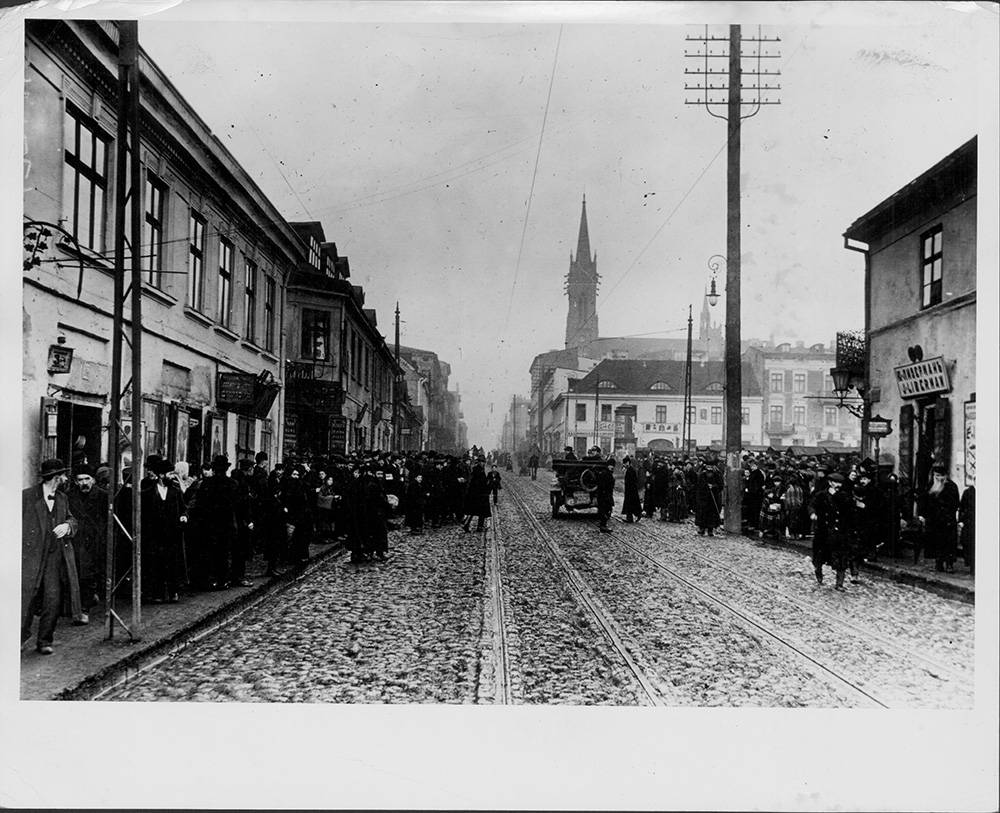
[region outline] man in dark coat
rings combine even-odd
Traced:
[[[932,469],[932,483],[920,502],[920,511],[918,519],[923,526],[928,537],[929,546],[935,551],[937,571],[954,572],[957,540],[957,516],[960,500],[957,486],[948,476],[947,467],[936,464]]]
[[[596,490],[599,526],[600,533],[611,533],[608,523],[614,508],[614,481],[611,463],[594,466],[594,472],[596,476]],[[604,463],[601,457],[601,451],[599,447],[593,447],[587,459],[592,459]]]
[[[84,463],[73,472],[73,482],[68,493],[69,510],[78,523],[77,533],[72,536],[79,579],[82,609],[86,614],[91,606],[101,603],[105,585],[107,516],[108,512],[108,492],[96,484],[92,467]]]
[[[642,513],[642,506],[639,494],[638,475],[632,459],[628,456],[624,456],[623,463],[625,467],[623,488],[624,492],[622,512],[627,523],[639,521]]]
[[[502,486],[501,483],[501,477],[495,464],[487,475],[487,483],[492,499],[493,505],[498,505],[498,493]]]
[[[463,513],[465,517],[463,524],[463,531],[469,532],[472,518],[477,517],[477,531],[484,531],[484,520],[491,515],[491,511],[489,499],[489,490],[482,460],[477,460],[472,469],[466,491],[465,503]]]
[[[759,526],[759,517],[764,496],[765,482],[765,475],[759,468],[757,461],[751,457],[748,463],[745,482],[743,501],[743,515],[747,520],[747,529],[756,530]]]
[[[252,501],[251,517],[254,524],[255,547],[263,552],[267,567],[267,576],[279,575],[278,567],[284,552],[286,537],[282,520],[280,506],[275,495],[275,487],[271,482],[267,465],[269,456],[264,452],[258,452],[255,458],[255,464],[250,475],[250,486]]]
[[[147,461],[147,469],[156,479],[143,479],[140,489],[143,566],[141,578],[144,598],[151,603],[178,602],[182,567],[182,520],[186,515],[185,502],[179,488],[166,477],[172,469],[171,463],[158,456],[151,456]]]
[[[405,522],[411,535],[422,535],[424,528],[424,515],[428,493],[427,488],[424,484],[423,476],[419,469],[413,469],[411,473],[406,495],[406,505]]]
[[[827,489],[816,494],[812,504],[811,518],[816,524],[813,543],[812,558],[816,579],[820,585],[823,581],[823,564],[831,564],[836,573],[836,589],[843,590],[846,571],[851,564],[856,526],[854,499],[843,490],[845,479],[843,475],[834,472],[827,479]]]
[[[308,560],[309,546],[311,535],[311,518],[309,493],[304,482],[307,471],[303,464],[297,464],[289,472],[282,484],[279,496],[286,525],[291,527],[288,549],[288,557],[293,564],[303,563]]]
[[[713,463],[704,463],[697,474],[695,489],[695,521],[699,535],[714,536],[714,529],[721,524],[720,515],[721,496],[723,483],[722,478],[717,465]]]
[[[22,647],[30,638],[34,614],[40,615],[36,637],[36,650],[42,654],[53,654],[53,637],[61,607],[64,569],[70,584],[78,584],[73,548],[71,541],[79,526],[70,511],[67,496],[59,490],[66,481],[66,467],[61,460],[53,458],[42,462],[39,474],[41,483],[22,490],[21,639]]]
[[[872,473],[867,469],[862,469],[859,474],[857,484],[854,489],[854,496],[857,513],[858,556],[860,560],[874,559],[878,549],[883,544],[886,510],[883,497],[878,487],[872,480]]]
[[[237,486],[227,474],[231,464],[225,455],[217,455],[211,462],[212,475],[203,479],[188,510],[189,522],[197,527],[199,544],[204,547],[206,570],[201,576],[206,580],[204,586],[210,589],[225,589],[229,587],[230,563],[237,530],[237,514],[239,510],[239,498]]]
[[[537,472],[539,465],[539,456],[533,453],[528,460],[528,467],[531,479],[536,481],[537,477]]]
[[[237,529],[232,554],[229,580],[232,584],[246,587],[253,586],[253,582],[246,575],[247,565],[253,556],[253,538],[254,524],[252,512],[254,502],[251,484],[251,475],[254,465],[252,460],[246,458],[239,461],[232,477],[238,491]]]
[[[975,484],[966,487],[961,496],[958,515],[958,521],[963,558],[970,570],[970,574],[974,576],[975,570]]]
[[[361,530],[365,543],[364,547],[370,556],[383,562],[387,560],[388,545],[386,520],[388,505],[382,484],[372,471],[368,470],[361,477],[361,495],[359,515]]]

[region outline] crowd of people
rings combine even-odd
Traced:
[[[185,462],[174,463],[152,454],[144,462],[140,493],[143,604],[178,603],[184,593],[253,585],[247,566],[256,555],[264,558],[267,576],[281,575],[284,568],[308,562],[310,545],[343,541],[352,563],[387,562],[389,525],[401,521],[412,535],[421,535],[425,529],[457,524],[467,533],[483,530],[501,486],[495,462],[487,473],[487,458],[477,449],[463,457],[426,452],[402,454],[375,452],[297,458],[292,456],[270,468],[266,452],[237,461],[235,470],[227,456],[219,455],[194,470]],[[87,625],[91,608],[103,604],[106,582],[109,467],[77,462],[71,471],[60,459],[44,460],[39,471],[40,484],[23,490],[22,601],[22,647],[30,640],[34,617],[39,617],[36,650],[51,655],[57,619],[67,617],[76,625]],[[130,578],[132,563],[132,486],[127,468],[115,499],[114,574],[116,588]]]

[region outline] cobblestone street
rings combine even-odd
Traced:
[[[210,636],[185,648],[105,699],[367,703],[478,703],[815,707],[972,708],[973,606],[885,579],[865,577],[842,593],[815,583],[807,555],[763,546],[745,538],[697,537],[693,526],[647,521],[634,525],[613,522],[612,535],[602,535],[589,515],[551,518],[544,483],[507,476],[492,522],[483,533],[464,533],[458,524],[432,529],[419,537],[393,531],[388,563],[355,565],[338,555]]]

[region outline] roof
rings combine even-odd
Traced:
[[[569,382],[570,390],[577,392],[593,392],[599,380],[613,382],[617,391],[630,394],[659,392],[650,388],[659,381],[665,383],[669,388],[666,392],[683,395],[686,363],[682,361],[616,360],[604,360],[583,378]],[[705,394],[713,391],[707,388],[712,384],[725,384],[725,363],[721,361],[710,361],[705,363],[692,363],[692,394]],[[742,362],[742,396],[761,396],[761,391],[749,364]]]
[[[897,224],[901,224],[917,214],[942,205],[956,197],[963,200],[976,195],[977,169],[977,135],[969,140],[922,174],[853,222],[844,233],[845,238],[868,242]]]

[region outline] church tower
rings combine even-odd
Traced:
[[[565,280],[565,288],[569,301],[566,328],[566,348],[571,348],[586,344],[598,338],[598,322],[596,308],[596,301],[599,276],[597,272],[596,255],[591,256],[586,211],[586,201],[584,195],[576,256],[570,255],[570,268]]]
[[[707,290],[703,299],[703,305],[700,317],[699,330],[699,342],[711,341],[722,342],[724,337],[721,325],[713,325],[711,321],[709,299]]]

